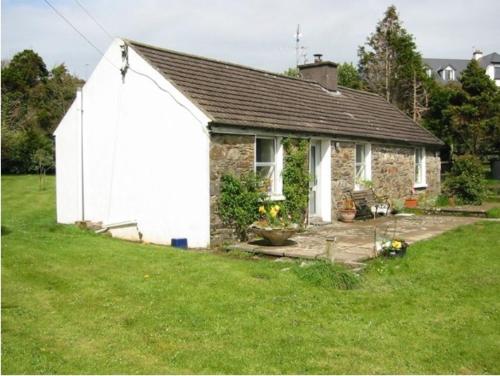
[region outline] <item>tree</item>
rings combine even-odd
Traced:
[[[48,71],[42,58],[32,50],[25,50],[15,55],[10,61],[2,61],[2,81],[1,85],[2,99],[2,173],[25,173],[33,171],[32,162],[37,149],[46,149],[52,154],[53,144],[51,135],[74,99],[77,86],[81,85],[83,81],[69,73],[63,64],[59,65]]]
[[[392,5],[386,11],[383,19],[377,24],[376,31],[369,36],[364,46],[360,46],[358,50],[360,75],[368,89],[385,97],[387,101],[394,104],[403,111],[418,121],[426,108],[427,100],[427,93],[425,84],[427,80],[421,56],[417,51],[413,36],[404,29],[397,13],[396,7]]]
[[[352,63],[343,63],[338,65],[337,69],[338,81],[339,85],[355,89],[362,89],[362,81],[358,71]]]
[[[460,80],[462,87],[462,91],[459,96],[455,97],[454,103],[451,103],[445,113],[451,118],[451,129],[456,139],[456,143],[461,145],[460,153],[469,153],[478,156],[486,156],[490,154],[500,154],[500,92],[494,83],[475,59],[472,59],[465,70],[462,73]]]
[[[33,167],[37,172],[39,176],[39,189],[41,190],[45,189],[45,177],[47,170],[54,167],[54,160],[53,156],[52,151],[45,148],[40,148],[35,151],[32,159]]]
[[[298,68],[294,67],[295,68],[288,68],[285,72],[284,70],[283,75],[290,77],[297,78],[301,77],[300,76],[300,73]]]

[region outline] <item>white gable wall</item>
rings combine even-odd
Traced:
[[[124,42],[116,39],[106,53],[106,57],[117,67],[112,66],[107,60],[102,59],[83,89],[84,176],[85,220],[101,221],[107,224],[128,221],[137,221],[139,230],[143,235],[143,240],[168,245],[173,237],[187,237],[190,247],[207,247],[210,240],[209,227],[209,138],[206,126],[209,119],[200,111],[131,48],[128,49],[130,68],[123,83],[121,74],[117,68],[122,66],[120,45]],[[65,164],[79,157],[69,157],[70,151],[66,150],[66,155],[58,155],[57,173],[67,175],[57,179],[59,184],[74,184],[75,177],[65,173],[68,169]],[[69,113],[56,132],[56,143],[66,144],[65,133],[79,133],[73,130],[78,124]],[[58,189],[58,208],[73,199],[68,190]],[[69,222],[62,208],[59,221]]]

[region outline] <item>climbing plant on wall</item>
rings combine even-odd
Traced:
[[[296,139],[286,138],[282,141],[285,153],[284,162],[284,166],[282,174],[283,178],[283,192],[286,199],[284,203],[287,213],[291,216],[291,220],[296,223],[304,224],[307,217],[307,212],[309,197],[309,188],[310,178],[308,164],[309,141],[305,139]]]

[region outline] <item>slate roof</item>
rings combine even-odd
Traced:
[[[455,70],[456,74],[455,78],[457,81],[460,77],[463,70],[465,70],[470,60],[462,59],[442,59],[428,58],[424,58],[423,61],[428,67],[432,69],[434,73],[438,73],[437,78],[442,81],[442,77],[439,75],[442,70],[449,66],[450,66]]]
[[[330,92],[314,82],[285,76],[260,70],[155,47],[133,41],[125,40],[129,45],[212,119],[211,124],[235,127],[248,127],[258,129],[285,131],[369,139],[401,141],[414,144],[441,145],[441,141],[379,96],[371,93],[339,87],[339,93]]]
[[[427,58],[423,58],[423,62],[430,68],[432,69],[434,73],[438,73],[442,70],[449,66],[455,69],[456,75],[456,81],[460,78],[462,70],[465,70],[471,59],[445,59]],[[495,52],[483,56],[478,60],[479,64],[482,68],[485,68],[492,63],[500,63],[500,54]],[[443,81],[442,77],[438,74],[436,77],[438,80]]]
[[[495,52],[484,56],[480,59],[480,65],[484,68],[486,68],[489,64],[494,63],[500,63],[500,54],[499,54]]]

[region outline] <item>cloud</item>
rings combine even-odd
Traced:
[[[116,1],[79,0],[110,33],[164,47],[279,72],[295,64],[295,44],[293,35],[299,22],[303,31],[303,43],[310,58],[316,52],[324,53],[324,58],[339,62],[348,61],[357,62],[357,48],[373,30],[389,4],[376,0],[352,1],[315,0],[311,1],[287,0],[274,1],[252,0],[243,1],[217,0],[208,1],[194,0],[165,1],[155,0],[134,1],[130,0]],[[480,48],[486,53],[500,50],[500,24],[496,19],[500,11],[500,2],[495,0],[457,1],[419,1],[401,0],[394,2],[407,29],[414,35],[419,49],[426,57],[470,58],[473,46]],[[44,3],[40,1],[4,1],[2,5],[2,59],[8,58],[22,49],[32,48],[42,56],[49,67],[64,62],[72,71],[86,78],[101,56],[94,50]],[[53,4],[103,51],[111,41],[77,5],[74,1],[50,0]]]

